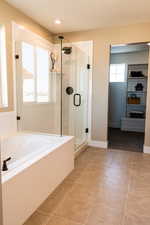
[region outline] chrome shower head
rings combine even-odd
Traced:
[[[62,36],[58,36],[58,39],[63,40],[65,38]]]

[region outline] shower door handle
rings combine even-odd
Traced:
[[[81,95],[77,93],[78,94],[74,94],[73,100],[74,106],[79,107],[81,104]],[[78,105],[77,103],[76,105],[76,97],[78,97],[79,101]]]

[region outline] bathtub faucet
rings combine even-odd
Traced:
[[[7,158],[7,159],[3,161],[2,171],[7,171],[8,170],[7,163],[7,162],[11,160],[11,157]]]

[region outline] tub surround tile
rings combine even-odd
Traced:
[[[35,214],[24,224],[27,225],[150,225],[150,188],[150,155],[140,153],[117,150],[105,150],[94,148],[88,148],[85,152],[81,153],[79,157],[75,160],[76,162],[75,169],[53,193],[49,197],[39,208]]]

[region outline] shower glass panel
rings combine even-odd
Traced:
[[[5,41],[6,43],[5,31],[4,27],[0,25],[0,108],[8,107],[8,95],[7,78],[7,67],[6,63],[7,65],[6,58],[6,45]]]
[[[62,91],[63,97],[63,106],[62,110],[63,126],[63,134],[67,135],[71,135],[75,136],[75,145],[76,149],[83,144],[87,142],[87,137],[86,128],[88,128],[88,98],[89,76],[89,72],[87,68],[87,64],[89,63],[89,59],[88,52],[86,52],[85,43],[75,43],[71,44],[63,43],[63,50],[62,48],[63,55],[62,60],[63,58],[62,69],[63,87]]]
[[[60,134],[60,74],[51,70],[51,59],[50,55],[52,50],[48,46],[44,46],[41,44],[37,44],[33,42],[24,41],[20,41],[16,43],[16,53],[20,56],[16,59],[17,83],[16,88],[17,86],[17,107],[18,129],[21,131],[26,131],[43,132],[51,134]]]

